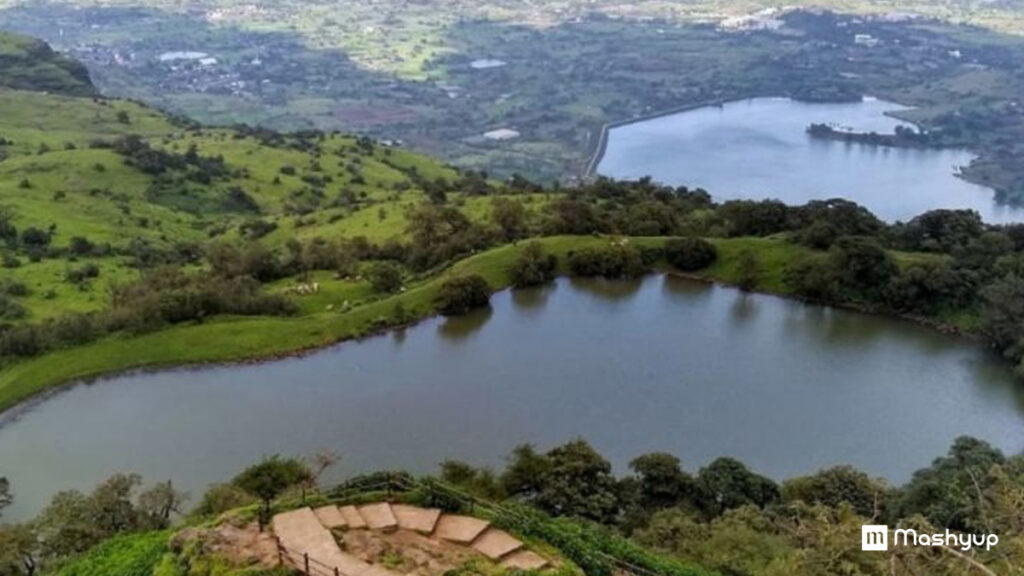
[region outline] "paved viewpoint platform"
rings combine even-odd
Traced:
[[[301,571],[305,570],[307,554],[309,559],[309,574],[313,576],[403,576],[397,572],[367,561],[343,550],[332,530],[368,530],[383,537],[398,530],[414,532],[420,537],[449,546],[466,547],[506,568],[525,570],[536,570],[549,566],[549,560],[525,548],[522,542],[507,532],[493,527],[487,521],[470,516],[446,514],[437,509],[428,509],[410,505],[381,502],[359,506],[324,506],[316,509],[304,508],[276,515],[273,520],[273,530],[289,562]]]

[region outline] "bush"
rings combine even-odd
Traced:
[[[435,299],[435,305],[440,313],[447,316],[464,314],[475,308],[488,306],[491,289],[486,280],[480,276],[475,274],[467,276],[452,278],[443,283]]]
[[[396,266],[386,263],[381,263],[370,266],[366,273],[368,279],[375,292],[382,293],[394,293],[399,291],[402,286],[402,277],[401,273]]]
[[[89,263],[79,268],[69,268],[66,272],[65,276],[67,282],[74,284],[80,284],[90,279],[97,278],[100,274],[100,269],[95,263]]]
[[[6,320],[8,321],[19,320],[27,316],[27,310],[22,305],[5,295],[0,294],[0,320]]]
[[[87,238],[80,236],[71,237],[69,244],[69,251],[76,256],[84,256],[89,254],[94,250],[94,245]]]
[[[699,238],[683,238],[669,241],[665,247],[665,256],[668,262],[677,269],[689,272],[703,269],[714,263],[717,259],[717,250],[714,245],[707,241]]]
[[[165,532],[153,532],[115,537],[95,547],[79,559],[68,564],[57,572],[58,576],[108,576],[112,575],[125,576],[150,576],[166,552],[169,534]]]
[[[621,245],[617,244],[603,248],[586,248],[570,254],[568,262],[569,269],[573,275],[585,277],[628,278],[635,278],[644,274],[648,268],[644,264],[643,259],[639,251],[628,245]]]
[[[545,254],[542,245],[533,241],[524,248],[510,268],[509,272],[513,286],[520,288],[546,284],[554,279],[557,269],[557,258],[553,255]]]

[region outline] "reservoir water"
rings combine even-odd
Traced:
[[[560,280],[550,288],[495,294],[491,308],[464,318],[431,320],[405,331],[341,345],[303,357],[269,363],[128,375],[68,389],[30,407],[0,428],[0,474],[11,478],[17,501],[7,520],[36,513],[58,489],[88,489],[115,471],[135,471],[151,482],[170,478],[193,494],[193,505],[209,483],[224,480],[265,454],[300,455],[328,448],[343,456],[336,477],[370,470],[402,467],[418,473],[432,472],[446,457],[497,467],[517,443],[532,442],[545,449],[579,436],[589,439],[622,473],[631,458],[651,450],[676,453],[692,473],[718,455],[737,457],[757,471],[779,479],[846,462],[897,483],[945,452],[955,437],[968,433],[1012,453],[1024,448],[1024,396],[1007,366],[970,341],[946,336],[907,322],[814,306],[666,276],[653,276],[634,282]]]
[[[957,169],[970,163],[974,155],[962,150],[910,149],[883,147],[815,139],[805,133],[811,123],[828,123],[862,132],[892,133],[901,122],[885,114],[903,108],[899,105],[875,99],[843,104],[811,104],[780,98],[757,98],[693,110],[620,126],[610,130],[606,152],[598,166],[598,173],[620,179],[634,179],[648,175],[666,184],[705,188],[718,200],[775,198],[790,204],[802,204],[809,200],[842,197],[861,203],[885,221],[906,220],[934,208],[967,208],[977,210],[988,223],[1024,221],[1024,210],[996,203],[993,190],[962,180],[955,175]]]

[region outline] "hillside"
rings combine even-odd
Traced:
[[[43,41],[0,31],[0,87],[81,96],[93,95],[95,90],[85,66],[56,52]]]
[[[790,207],[775,200],[716,203],[706,191],[661,186],[646,180],[629,183],[600,180],[570,188],[544,188],[518,176],[501,183],[482,174],[457,169],[382,140],[316,131],[285,133],[247,127],[210,128],[128,101],[0,89],[0,412],[50,386],[135,368],[261,359],[291,354],[415,322],[438,313],[456,313],[486,302],[487,291],[548,282],[555,273],[630,279],[656,269],[673,269],[758,290],[903,316],[951,330],[990,330],[992,345],[1017,362],[1014,345],[1022,328],[1015,312],[993,314],[985,327],[985,312],[1022,289],[1002,261],[1017,258],[1024,243],[1020,230],[986,227],[975,214],[940,210],[904,224],[887,225],[855,203],[837,199]],[[518,242],[537,237],[536,246]]]

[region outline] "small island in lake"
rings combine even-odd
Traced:
[[[930,133],[903,126],[896,126],[893,134],[881,134],[873,131],[869,132],[859,132],[838,127],[824,123],[811,123],[805,132],[814,138],[826,139],[879,146],[907,148],[921,148],[934,146]]]

